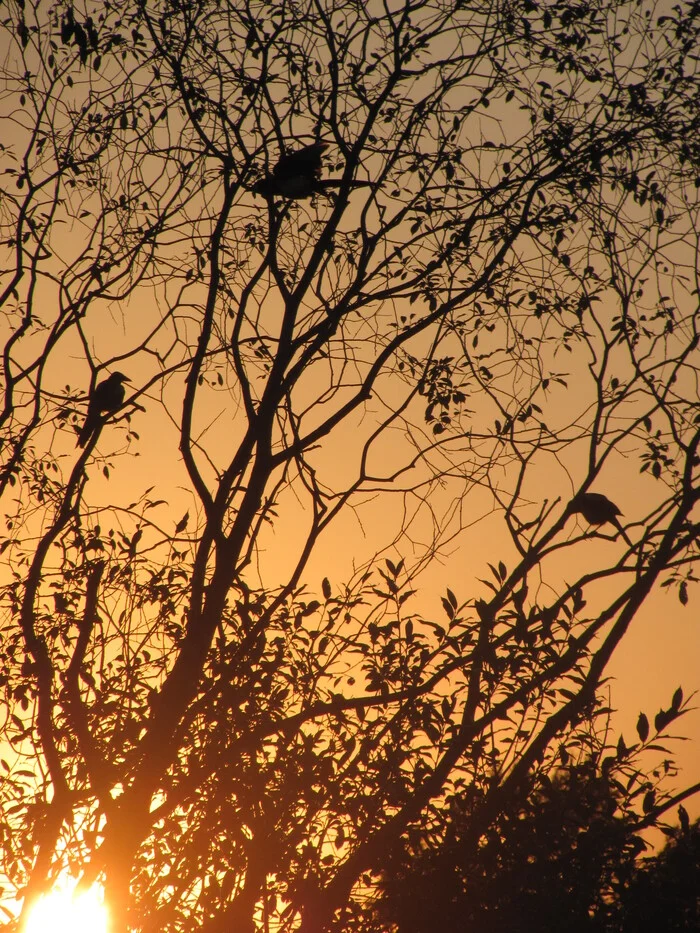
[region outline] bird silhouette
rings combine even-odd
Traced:
[[[603,494],[591,492],[578,493],[571,501],[569,505],[569,511],[573,514],[579,513],[591,525],[598,526],[607,523],[613,524],[622,535],[627,544],[632,548],[632,544],[617,516],[623,514],[617,505]]]
[[[77,446],[84,447],[95,433],[100,431],[105,417],[115,412],[122,406],[125,396],[125,388],[123,383],[131,380],[121,372],[114,372],[106,379],[96,385],[89,399],[87,415],[82,428],[78,435]]]
[[[303,199],[328,190],[341,187],[345,183],[340,180],[322,180],[321,176],[323,152],[330,147],[324,142],[317,142],[301,149],[283,154],[273,168],[271,173],[253,185],[252,192],[265,196],[280,196],[289,199]],[[350,182],[351,188],[372,186],[372,182]]]

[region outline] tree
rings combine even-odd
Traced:
[[[667,831],[668,842],[660,852],[637,867],[620,893],[614,918],[617,925],[609,928],[626,932],[646,928],[652,929],[660,928],[678,933],[696,930],[700,921],[700,897],[698,893],[700,877],[700,825],[697,821],[691,825],[686,811],[681,807],[679,811],[682,825]]]
[[[491,824],[506,801],[552,763],[594,712],[608,662],[654,589],[667,586],[686,604],[697,558],[698,444],[697,357],[698,15],[693,3],[660,12],[645,4],[438,0],[359,6],[349,0],[236,4],[223,0],[131,0],[75,5],[9,1],[3,11],[2,286],[4,316],[1,492],[5,503],[2,677],[9,712],[4,722],[3,865],[7,892],[30,903],[64,871],[103,882],[116,929],[329,931],[364,923],[366,898],[389,854],[441,821],[446,799],[465,786],[476,796],[472,831]],[[416,591],[419,572],[481,518],[493,536],[493,555],[471,555],[476,577],[446,591],[439,619]],[[320,594],[308,568],[327,557],[332,528],[352,513],[376,535],[374,499],[400,503],[394,523],[342,584],[326,568]],[[321,178],[338,182],[305,201],[277,195],[266,185],[282,153],[327,142]],[[129,377],[125,395],[81,450],[76,444],[92,389],[115,371]],[[613,496],[632,546],[613,527],[582,523],[566,504],[590,490]],[[657,726],[661,732],[687,708],[678,692]]]
[[[489,826],[474,834],[471,813],[479,799],[468,792],[453,797],[442,831],[425,835],[391,859],[382,876],[371,929],[394,929],[401,933],[421,933],[432,928],[450,931],[534,933],[543,929],[565,929],[582,933],[668,929],[689,930],[697,928],[697,857],[686,811],[681,804],[678,810],[685,822],[682,831],[664,828],[672,841],[659,853],[643,859],[637,857],[648,847],[639,832],[660,818],[661,811],[637,815],[635,801],[641,794],[649,801],[649,787],[659,780],[643,769],[644,752],[639,749],[625,761],[605,754],[605,744],[591,723],[580,731],[579,760],[564,757],[550,773],[540,772],[526,790],[504,803]],[[668,811],[677,801],[666,800],[662,811]]]
[[[426,931],[432,926],[446,931],[531,931],[566,928],[579,933],[599,929],[591,914],[606,892],[606,881],[617,872],[628,871],[636,853],[630,826],[617,815],[616,791],[598,774],[590,762],[564,769],[528,799],[517,798],[497,814],[497,822],[485,831],[476,846],[466,813],[455,807],[448,836],[436,847],[406,853],[400,864],[386,869],[384,897],[379,901],[378,912],[386,927],[406,931]]]

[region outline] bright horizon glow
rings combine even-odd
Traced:
[[[108,933],[108,914],[103,902],[102,889],[95,885],[88,890],[75,892],[77,881],[69,877],[59,882],[55,889],[40,898],[30,910],[22,929],[24,933]]]

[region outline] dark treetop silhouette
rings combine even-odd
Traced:
[[[130,381],[128,377],[120,372],[114,372],[108,378],[97,384],[90,398],[86,418],[77,440],[77,446],[84,448],[93,434],[101,429],[103,422],[103,416],[112,414],[118,410],[124,402],[125,392],[124,382]]]

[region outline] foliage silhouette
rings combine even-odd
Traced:
[[[683,807],[680,807],[681,826],[669,832],[669,839],[662,851],[635,868],[617,900],[610,929],[631,933],[635,930],[650,929],[662,929],[674,933],[690,933],[698,928],[700,921],[700,826],[697,821],[691,826]]]
[[[373,929],[395,929],[399,933],[419,933],[438,928],[444,931],[507,931],[531,933],[545,929],[565,929],[583,933],[622,933],[657,929],[687,931],[698,928],[698,825],[690,827],[682,804],[678,811],[686,818],[682,829],[667,830],[672,839],[658,854],[639,859],[647,844],[637,834],[641,824],[634,815],[630,791],[611,767],[604,776],[593,757],[557,769],[552,778],[543,773],[537,787],[507,803],[479,839],[472,831],[469,794],[454,797],[445,834],[438,841],[425,838],[415,851],[407,851],[384,872]]]
[[[415,933],[437,928],[445,931],[470,930],[516,931],[522,933],[546,929],[569,929],[578,933],[600,929],[591,915],[605,905],[603,898],[616,874],[630,871],[636,853],[631,825],[617,813],[617,791],[589,762],[560,771],[527,799],[512,799],[475,845],[467,812],[454,812],[447,840],[436,849],[413,854],[393,876],[387,874],[385,900],[379,913],[400,931]]]

